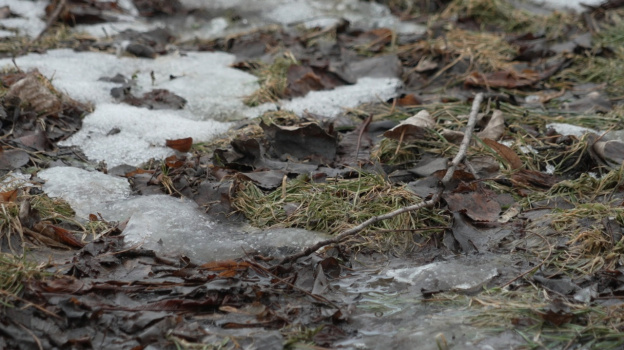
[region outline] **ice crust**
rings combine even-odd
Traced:
[[[452,262],[436,262],[422,266],[398,269],[394,269],[386,271],[387,276],[392,277],[396,281],[418,286],[419,289],[432,290],[443,290],[470,291],[481,286],[499,274],[496,268],[486,265],[481,266],[479,265],[471,266],[464,264]]]
[[[49,196],[62,198],[67,201],[74,210],[78,219],[88,219],[89,214],[94,214],[102,210],[103,205],[109,202],[121,201],[129,198],[131,191],[130,186],[126,179],[111,176],[98,172],[90,172],[82,169],[71,167],[55,167],[42,170],[38,173],[38,177],[45,181],[43,189]]]
[[[171,155],[174,151],[165,147],[166,140],[192,137],[195,142],[208,141],[219,133],[225,132],[230,125],[226,123],[220,123],[212,121],[198,121],[183,117],[190,114],[187,110],[174,113],[168,110],[149,110],[121,104],[100,104],[95,111],[86,118],[83,124],[82,130],[60,144],[67,146],[80,146],[85,155],[91,159],[105,160],[109,168],[122,164],[138,165],[152,158],[160,159]],[[119,133],[108,135],[115,128],[120,129]]]
[[[198,260],[207,261],[237,258],[245,255],[245,252],[259,252],[266,255],[278,256],[291,253],[296,250],[325,238],[325,235],[301,229],[276,229],[254,232],[237,227],[215,222],[199,209],[196,203],[187,199],[180,199],[165,195],[133,196],[126,179],[97,172],[70,167],[55,167],[40,171],[37,176],[45,182],[43,189],[49,196],[62,198],[70,204],[79,220],[87,220],[90,214],[100,214],[108,221],[128,221],[123,232],[126,244],[132,246],[139,246],[169,255],[185,255]]]

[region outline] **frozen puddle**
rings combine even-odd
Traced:
[[[135,196],[130,195],[130,186],[125,179],[71,167],[56,167],[40,171],[38,176],[45,181],[43,189],[49,196],[62,198],[68,202],[75,211],[78,219],[87,221],[89,214],[99,213],[108,221],[128,221],[124,231],[125,241],[127,245],[140,245],[145,248],[169,255],[184,255],[203,261],[210,261],[236,258],[255,252],[265,255],[281,256],[292,253],[304,247],[325,239],[325,235],[301,229],[276,229],[252,232],[244,232],[241,228],[214,222],[203,213],[194,202],[165,195]]]
[[[448,349],[464,349],[483,350],[515,348],[525,343],[520,336],[512,332],[507,332],[494,336],[477,327],[472,326],[470,318],[478,314],[479,310],[472,310],[466,305],[447,305],[443,303],[428,303],[423,297],[423,291],[435,292],[452,291],[463,293],[472,293],[477,291],[499,274],[499,267],[512,265],[509,258],[493,255],[479,255],[469,256],[463,255],[454,257],[447,261],[436,262],[420,266],[405,267],[406,259],[396,259],[383,263],[390,266],[376,270],[356,270],[348,276],[331,281],[331,297],[356,305],[356,310],[350,319],[350,326],[357,330],[357,335],[337,344],[342,348],[353,349],[376,349],[383,348],[405,350],[418,349],[429,350]],[[372,262],[367,263],[378,267],[379,261]]]

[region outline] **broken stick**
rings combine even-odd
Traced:
[[[478,93],[475,97],[472,106],[466,130],[462,142],[456,155],[453,159],[442,180],[440,188],[429,200],[409,206],[381,215],[373,217],[350,229],[344,231],[333,238],[319,242],[302,250],[301,252],[284,257],[279,264],[290,263],[315,252],[319,249],[328,245],[339,243],[344,240],[356,234],[371,225],[377,222],[395,217],[400,214],[421,209],[421,208],[433,206],[438,203],[446,185],[450,182],[457,167],[464,158],[472,138],[472,134],[477,118],[478,111],[483,100],[483,93]]]

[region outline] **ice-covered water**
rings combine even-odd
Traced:
[[[466,306],[456,305],[450,307],[436,303],[428,303],[422,295],[423,291],[435,292],[454,291],[461,293],[470,293],[475,292],[499,274],[499,267],[513,265],[509,257],[492,255],[453,256],[446,261],[435,262],[419,266],[405,266],[406,259],[391,259],[382,263],[387,267],[379,267],[379,262],[365,260],[365,265],[374,266],[374,270],[356,270],[345,277],[332,281],[330,296],[357,305],[356,310],[350,321],[350,326],[358,330],[357,334],[338,344],[343,347],[351,349],[371,349],[386,348],[403,350],[414,349],[434,350],[442,348],[480,350],[516,348],[525,342],[521,338],[513,333],[509,334],[504,333],[494,337],[484,333],[482,329],[471,325],[466,320],[477,313]],[[442,346],[441,341],[447,342],[448,347]]]
[[[463,262],[459,263],[455,262],[437,262],[421,266],[390,270],[385,273],[399,282],[402,282],[418,286],[419,289],[432,291],[443,290],[468,291],[474,290],[498,275],[498,270],[490,264],[486,264],[474,266],[468,266]]]

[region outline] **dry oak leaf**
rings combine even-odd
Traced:
[[[477,191],[472,192],[447,194],[444,197],[451,211],[456,212],[462,212],[472,220],[476,222],[492,222],[497,220],[501,211],[501,207],[499,203],[492,199],[494,193],[484,193]]]
[[[420,139],[424,136],[427,130],[434,127],[436,125],[434,121],[427,110],[422,110],[415,115],[404,120],[398,125],[384,133],[385,137],[401,141],[412,141]]]

